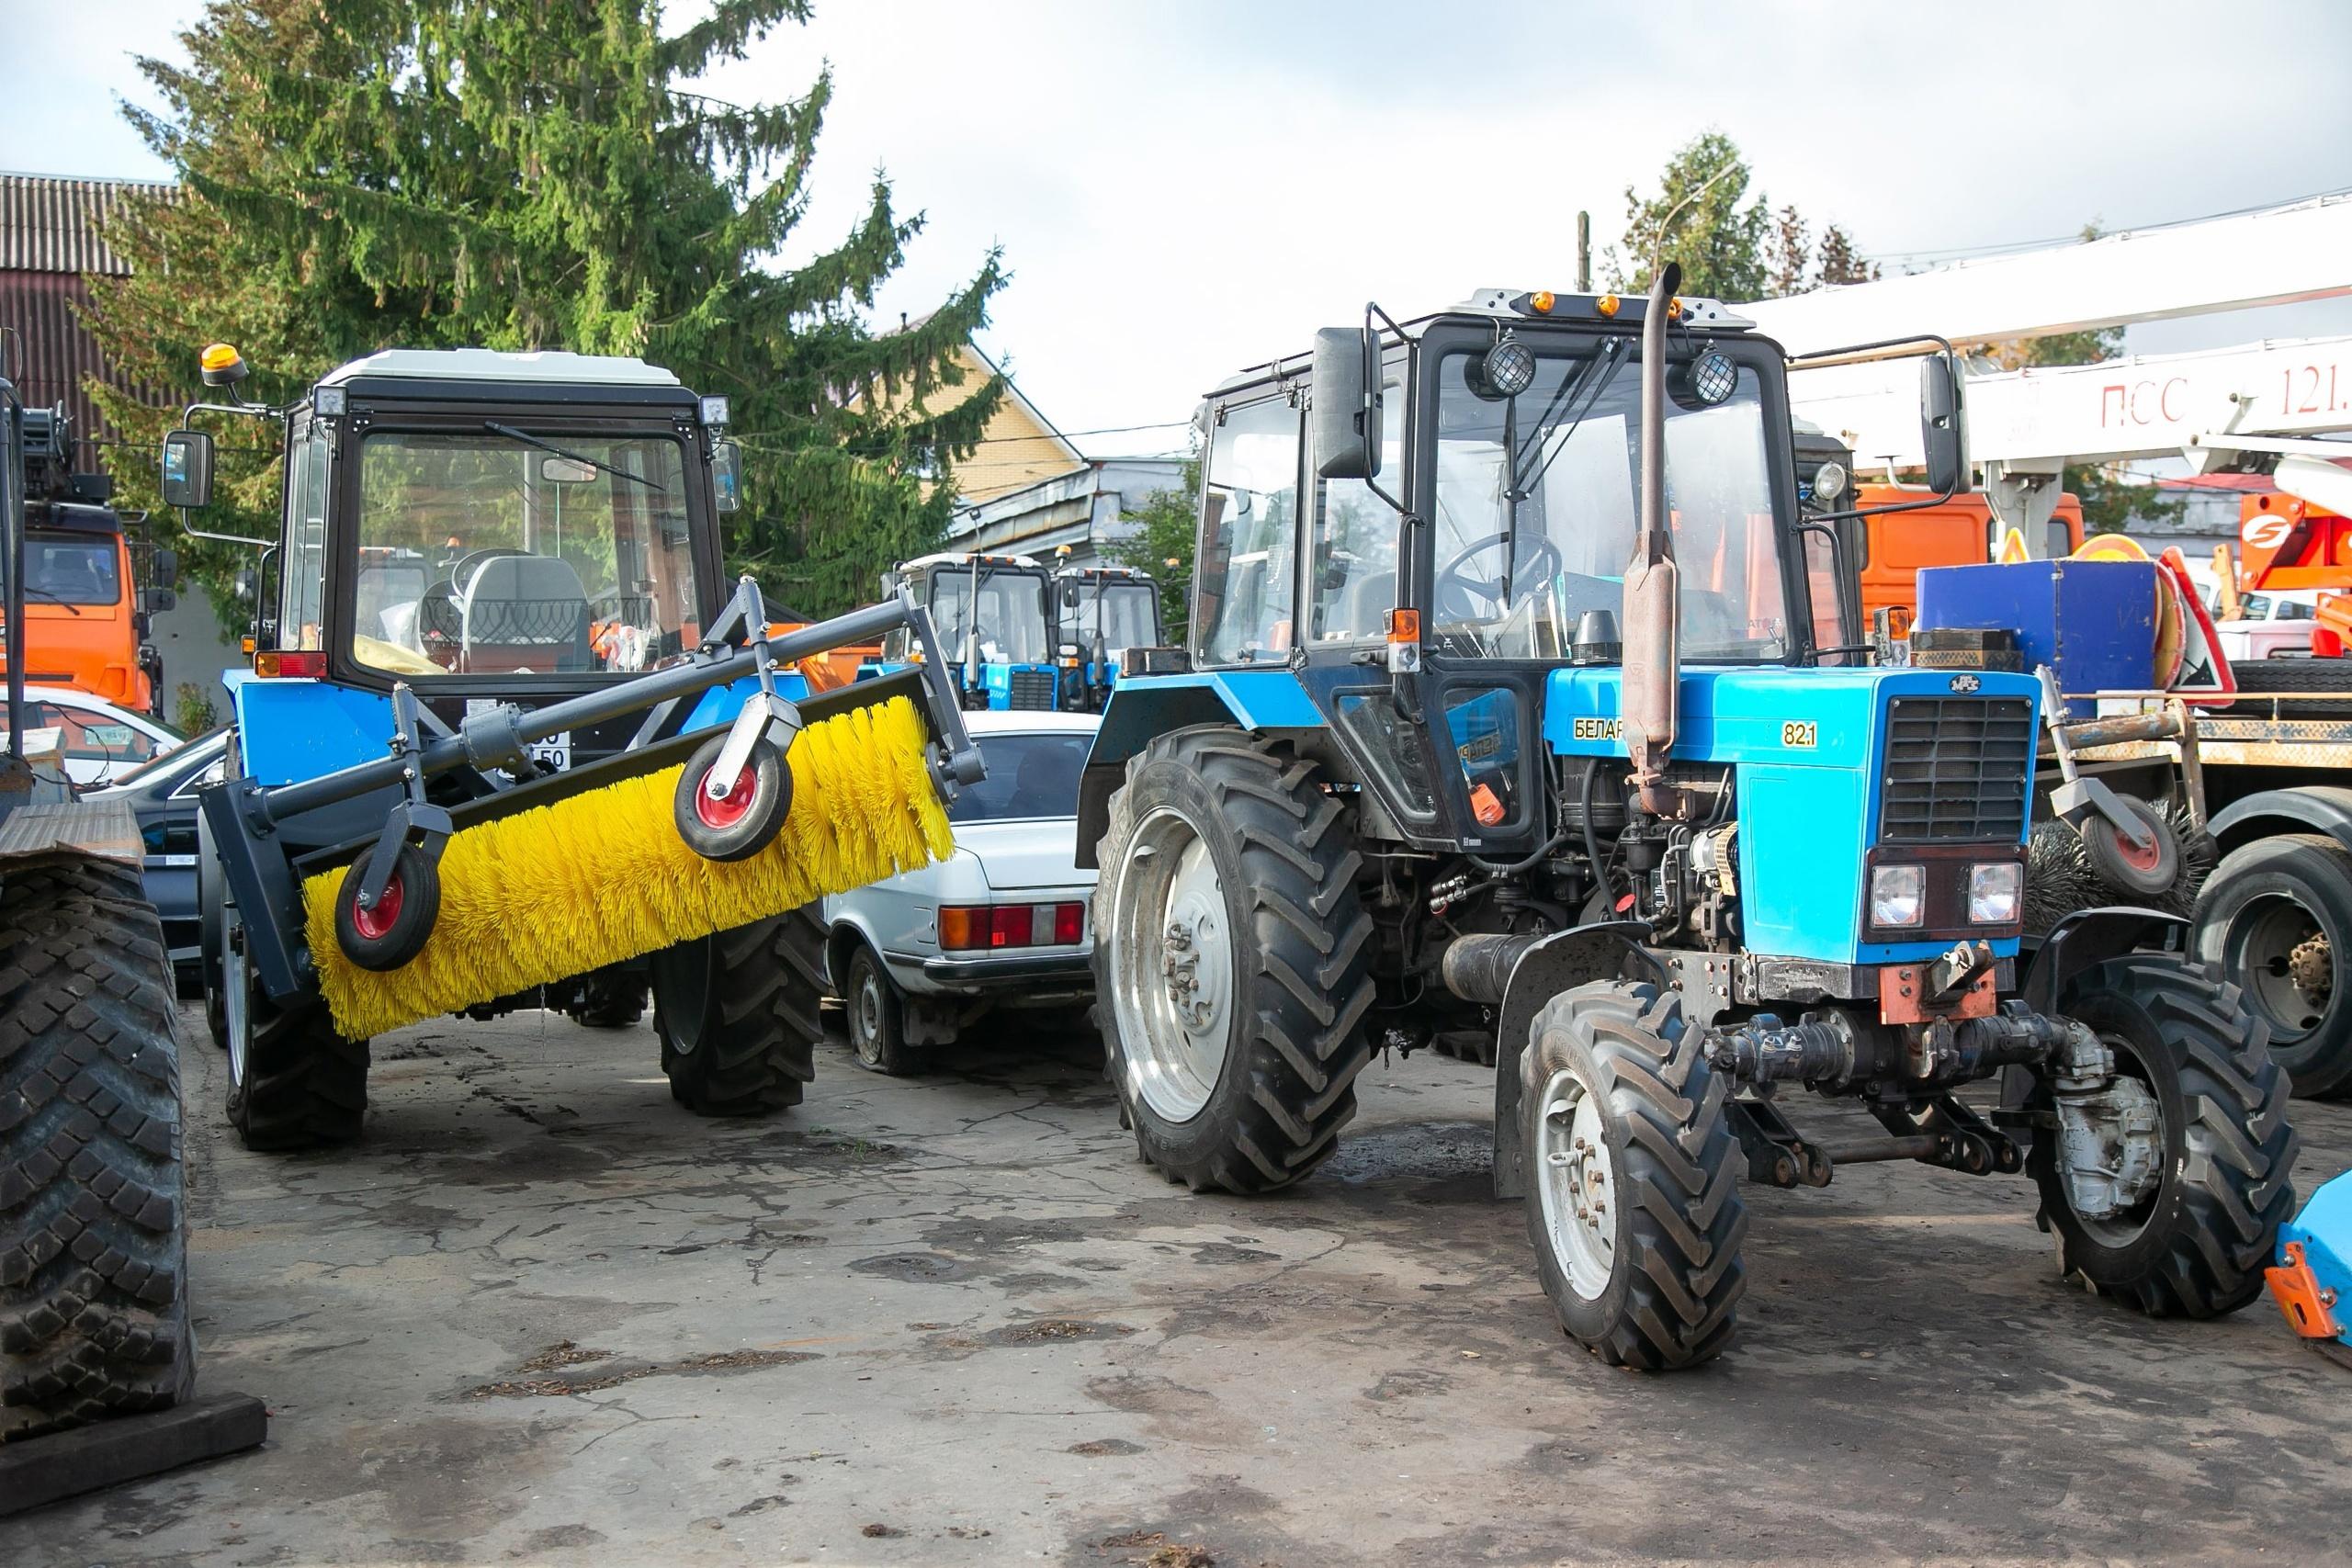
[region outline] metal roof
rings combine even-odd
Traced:
[[[131,268],[105,244],[101,232],[127,197],[172,197],[175,186],[96,179],[75,179],[0,173],[0,271],[127,276]]]
[[[504,352],[473,348],[448,350],[388,349],[345,364],[320,378],[319,386],[335,386],[365,377],[409,379],[459,380],[662,387],[681,386],[673,373],[634,357],[588,355],[563,351]]]

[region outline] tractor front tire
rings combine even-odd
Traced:
[[[2246,1010],[2239,990],[2192,960],[2168,953],[2137,953],[2106,961],[2072,978],[2062,989],[2058,1011],[2093,1029],[2115,1055],[2119,1072],[2141,1078],[2154,1097],[2163,1141],[2155,1191],[2122,1215],[2093,1221],[2081,1218],[2072,1203],[2055,1135],[2036,1136],[2028,1162],[2041,1196],[2039,1222],[2056,1236],[2064,1275],[2154,1316],[2212,1317],[2238,1310],[2260,1295],[2279,1229],[2295,1207],[2290,1176],[2298,1139],[2287,1118],[2290,1081],[2267,1051],[2263,1022]]]
[[[821,1032],[824,928],[814,902],[778,917],[684,943],[651,955],[651,984],[662,1064],[675,1100],[695,1115],[752,1116],[771,1113],[802,1102],[804,1086],[814,1078],[814,1050]]]
[[[368,1041],[346,1039],[336,1031],[325,1001],[312,994],[281,1006],[269,999],[253,975],[237,914],[232,908],[224,925],[220,1008],[228,1056],[227,1117],[243,1146],[255,1152],[289,1152],[356,1141],[365,1121],[370,1056]]]
[[[1094,966],[1109,1070],[1144,1158],[1189,1188],[1253,1194],[1291,1185],[1329,1156],[1355,1109],[1352,1083],[1371,1056],[1364,1020],[1373,1001],[1374,923],[1361,905],[1351,812],[1288,747],[1218,725],[1160,735],[1133,760],[1112,804],[1095,904]]]
[[[1525,1215],[1542,1280],[1565,1332],[1605,1362],[1649,1371],[1679,1369],[1714,1359],[1732,1343],[1745,1280],[1741,1253],[1747,1220],[1727,1107],[1732,1085],[1705,1060],[1702,1032],[1685,1025],[1679,998],[1649,985],[1607,979],[1556,995],[1537,1015],[1521,1064],[1527,1168]]]
[[[0,1446],[117,1415],[163,1409],[187,1395],[197,1355],[188,1315],[183,1136],[171,968],[159,920],[149,905],[104,886],[95,893],[72,865],[12,869],[0,899]]]

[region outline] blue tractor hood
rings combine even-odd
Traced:
[[[1736,769],[1736,862],[1746,947],[1754,953],[1851,964],[1905,963],[1947,950],[1954,936],[1878,941],[1863,929],[1863,890],[1871,854],[1890,863],[1914,848],[1933,855],[1967,843],[2014,856],[2028,831],[2039,692],[2035,679],[2018,673],[1895,668],[1685,667],[1674,760]],[[1557,755],[1623,757],[1619,669],[1556,669],[1547,677],[1543,723],[1545,743]],[[1993,942],[2005,957],[2018,948],[2014,935]]]

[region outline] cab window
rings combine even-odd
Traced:
[[[1317,480],[1317,503],[1310,579],[1314,598],[1312,638],[1315,642],[1346,642],[1377,638],[1385,636],[1386,613],[1396,606],[1397,550],[1401,518],[1363,479]],[[1381,428],[1381,483],[1392,494],[1403,484],[1406,400],[1404,359],[1398,355],[1385,371]]]
[[[1202,663],[1216,665],[1287,661],[1293,641],[1301,411],[1284,397],[1225,409],[1223,423],[1212,428],[1196,582],[1195,655]]]

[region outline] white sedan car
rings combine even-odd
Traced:
[[[988,766],[984,781],[965,788],[949,812],[957,846],[951,859],[825,901],[829,981],[846,1007],[850,1039],[862,1066],[892,1075],[914,1069],[918,1047],[953,1043],[964,1028],[996,1009],[1079,1009],[1092,997],[1091,903],[1096,874],[1075,864],[1075,812],[1079,779],[1099,720],[1091,715],[1042,712],[975,712],[965,718]]]
[[[144,715],[131,713],[79,689],[28,684],[24,692],[28,748],[46,731],[57,731],[65,773],[77,790],[104,786],[184,743],[185,738]],[[0,742],[5,742],[6,724],[5,693],[0,693]]]

